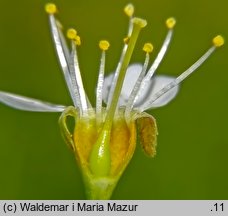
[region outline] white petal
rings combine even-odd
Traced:
[[[164,87],[171,82],[175,80],[175,78],[173,77],[161,75],[157,75],[159,76],[156,76],[151,80],[149,85],[145,87],[144,91],[142,93],[138,99],[135,105],[135,107],[139,107],[141,108],[143,107],[145,103],[149,102],[150,100],[154,95],[156,93]],[[156,100],[153,103],[150,107],[151,108],[160,107],[165,105],[171,101],[175,97],[178,92],[179,88],[179,86],[177,86],[173,88]]]
[[[42,112],[62,112],[65,108],[65,106],[53,104],[35,99],[30,98],[18,95],[6,92],[4,92],[0,91],[0,102],[1,102],[11,107],[18,109],[27,111]]]
[[[142,69],[142,65],[140,64],[133,64],[129,66],[126,72],[126,74],[123,85],[119,100],[118,106],[126,105],[132,90],[139,76]],[[103,89],[103,100],[106,104],[108,100],[108,95],[110,90],[114,74],[113,73],[106,77],[105,77]]]
[[[111,88],[111,86],[113,79],[114,75],[112,72],[111,74],[105,77],[104,80],[102,94],[102,98],[103,102],[107,104],[108,100],[109,93]]]

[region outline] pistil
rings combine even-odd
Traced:
[[[115,113],[118,102],[122,87],[126,72],[133,52],[137,39],[142,28],[146,26],[147,23],[146,20],[144,20],[140,18],[133,18],[132,23],[133,21],[133,28],[125,55],[122,62],[121,63],[120,67],[120,71],[115,88],[112,99],[110,107],[107,111],[107,114],[105,122],[105,127],[111,128],[113,118],[114,118]]]
[[[108,175],[110,171],[111,164],[110,147],[110,140],[112,125],[114,117],[122,87],[127,68],[129,64],[135,45],[141,29],[147,25],[147,21],[140,18],[133,18],[133,27],[129,42],[127,48],[126,53],[123,58],[122,62],[120,62],[120,67],[119,74],[111,102],[110,107],[107,111],[106,119],[98,137],[92,149],[90,156],[89,165],[90,163],[90,168],[93,174],[98,177],[103,177]]]

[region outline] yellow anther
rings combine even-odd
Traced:
[[[101,40],[99,43],[99,45],[100,49],[104,51],[108,50],[108,49],[110,45],[110,43],[106,40]]]
[[[213,38],[213,43],[215,47],[221,47],[224,43],[225,42],[223,37],[221,35],[217,35],[217,36]]]
[[[72,40],[73,40],[75,44],[79,46],[80,44],[81,46],[81,40],[79,36],[77,35],[77,31],[75,29],[71,28],[69,29],[68,29],[67,33],[67,37]]]
[[[147,21],[143,19],[135,17],[135,18],[132,19],[132,22],[142,28],[143,28],[147,25]]]
[[[67,37],[72,40],[76,38],[75,37],[77,36],[77,31],[75,29],[71,28],[67,30]]]
[[[134,8],[133,4],[129,4],[125,6],[124,11],[127,16],[132,17],[132,16],[134,13]]]
[[[49,14],[55,14],[57,12],[57,8],[55,4],[51,3],[47,3],[45,6],[45,11]]]
[[[153,45],[150,43],[145,43],[143,47],[143,51],[145,51],[147,53],[151,53],[153,50]]]
[[[128,36],[123,39],[123,40],[125,44],[128,44],[130,39],[130,37]]]
[[[74,39],[73,37],[73,40],[77,46],[80,46],[81,45],[81,41],[80,36],[76,35]]]
[[[166,25],[168,29],[171,29],[175,26],[176,22],[175,18],[171,17],[166,20]]]

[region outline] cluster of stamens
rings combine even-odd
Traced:
[[[116,113],[118,113],[118,102],[127,69],[140,31],[147,24],[146,20],[134,17],[134,8],[132,4],[128,4],[124,9],[124,11],[129,18],[129,25],[127,37],[124,38],[124,45],[122,53],[114,75],[108,96],[105,115],[102,106],[104,78],[105,70],[105,60],[106,52],[110,45],[108,41],[102,39],[99,43],[99,46],[102,52],[101,56],[96,93],[96,109],[95,109],[97,121],[100,123],[104,122],[110,125]],[[136,110],[140,112],[150,109],[155,101],[171,89],[176,86],[197,69],[214,51],[218,47],[222,46],[224,43],[223,37],[219,35],[213,38],[213,46],[196,62],[173,81],[154,94],[149,100],[142,104],[137,105],[137,101],[145,89],[150,83],[152,77],[157,69],[165,54],[170,43],[173,33],[173,29],[176,23],[175,19],[171,17],[166,20],[166,25],[168,29],[168,33],[158,54],[148,71],[150,56],[154,46],[150,43],[145,43],[143,50],[146,56],[141,72],[126,104],[125,109],[125,118],[128,123],[129,121],[132,110]],[[67,36],[72,42],[72,48],[70,52],[68,49],[65,40],[59,27],[58,28],[59,23],[53,15],[58,11],[55,5],[50,3],[46,5],[46,12],[49,14],[52,32],[57,52],[72,99],[74,103],[74,106],[78,108],[82,116],[88,115],[88,111],[91,107],[90,103],[86,95],[81,78],[77,54],[77,46],[81,45],[81,40],[75,29],[69,29],[67,32]]]

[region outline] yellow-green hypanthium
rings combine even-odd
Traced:
[[[114,73],[104,77],[106,52],[109,48],[109,42],[106,40],[102,40],[98,43],[101,50],[101,57],[96,92],[96,106],[91,104],[85,92],[82,81],[80,71],[77,52],[77,47],[81,45],[80,37],[75,29],[69,29],[66,34],[71,43],[71,49],[68,48],[60,23],[56,18],[57,9],[55,4],[49,3],[44,7],[49,17],[50,27],[53,40],[56,51],[73,104],[69,106],[58,105],[45,102],[6,92],[0,91],[0,101],[5,104],[15,108],[28,111],[43,112],[62,112],[59,121],[60,128],[64,139],[74,153],[77,163],[81,170],[85,186],[88,199],[109,199],[118,181],[131,159],[135,151],[137,134],[144,151],[147,155],[152,157],[156,155],[157,135],[158,133],[155,118],[145,112],[153,108],[165,105],[175,97],[178,91],[180,83],[191,74],[219,47],[223,45],[224,41],[223,37],[219,35],[213,38],[211,47],[195,63],[176,78],[164,75],[157,76],[153,76],[168,49],[176,22],[173,17],[166,19],[167,35],[161,48],[153,64],[149,67],[149,60],[153,47],[151,43],[145,43],[143,50],[145,53],[145,60],[144,64],[137,63],[129,65],[132,54],[138,37],[141,30],[147,25],[147,21],[138,17],[134,17],[134,8],[132,4],[128,4],[123,10],[129,18],[129,26],[127,35],[124,39],[124,46],[118,63]],[[73,117],[75,121],[74,131],[72,134],[67,126],[67,117]]]

